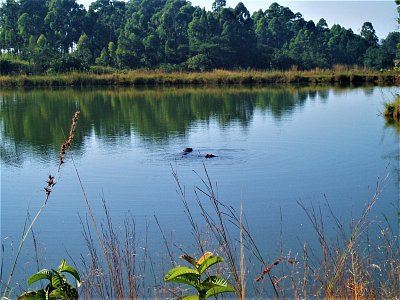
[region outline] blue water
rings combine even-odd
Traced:
[[[58,150],[65,134],[69,131],[69,121],[76,109],[82,111],[77,127],[77,138],[67,156],[49,201],[34,227],[42,267],[57,266],[61,258],[73,257],[79,266],[79,257],[87,253],[82,235],[79,215],[84,218],[88,213],[73,162],[72,157],[95,215],[104,219],[101,198],[105,199],[116,226],[122,228],[123,217],[130,213],[136,219],[139,238],[143,243],[147,233],[149,250],[155,258],[165,256],[166,250],[154,218],[156,215],[175,255],[181,254],[181,248],[191,253],[195,243],[172,174],[174,169],[186,191],[186,198],[200,227],[204,224],[196,203],[195,186],[204,189],[205,166],[221,202],[239,210],[241,203],[254,239],[268,261],[279,257],[281,236],[286,249],[299,253],[303,241],[314,241],[316,237],[304,212],[297,202],[321,207],[326,215],[326,198],[336,216],[346,222],[359,215],[374,193],[377,182],[383,178],[383,190],[371,214],[371,219],[385,215],[393,226],[397,224],[395,208],[399,203],[399,136],[395,129],[386,125],[381,113],[385,101],[390,101],[396,89],[392,87],[345,88],[329,87],[316,89],[311,87],[293,88],[276,87],[272,88],[171,89],[139,90],[124,89],[0,91],[2,147],[1,172],[1,236],[5,247],[4,274],[8,274],[11,261],[20,239],[27,211],[33,216],[43,202],[45,181],[48,175],[56,173]],[[28,276],[36,269],[32,240],[28,239],[23,251],[14,280],[17,292]],[[182,155],[184,147],[193,147],[193,153]],[[332,219],[326,218],[327,230],[334,228]],[[203,158],[208,152],[217,155],[212,159]],[[150,227],[146,234],[146,221]],[[211,206],[206,200],[205,207]]]

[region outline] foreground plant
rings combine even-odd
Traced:
[[[392,101],[394,102],[389,102],[385,103],[385,107],[384,116],[387,118],[392,119],[395,121],[400,121],[400,95],[398,95],[396,100]]]
[[[19,244],[12,266],[11,271],[6,284],[2,295],[2,299],[6,298],[6,295],[9,295],[8,290],[10,287],[11,281],[13,277],[18,261],[23,246],[27,238],[31,232],[34,224],[39,217],[46,206],[47,202],[49,199],[58,177],[60,173],[61,165],[64,163],[66,151],[69,150],[70,146],[72,145],[75,134],[76,126],[79,116],[80,112],[76,111],[73,116],[71,125],[69,135],[62,145],[60,150],[58,168],[56,176],[49,175],[47,181],[46,179],[47,186],[44,187],[45,194],[45,198],[43,203],[37,212],[30,224],[26,230],[24,228],[23,236]],[[0,271],[0,280],[2,277]]]
[[[188,255],[182,255],[181,257],[191,264],[194,268],[179,266],[172,269],[166,274],[164,280],[167,282],[173,282],[187,284],[193,287],[198,291],[198,295],[192,295],[183,297],[180,299],[206,299],[212,296],[214,296],[220,293],[235,292],[234,287],[228,283],[224,277],[217,275],[213,275],[209,276],[202,281],[201,280],[202,275],[208,268],[217,263],[224,261],[223,257],[215,256],[210,252],[206,252],[198,261]]]
[[[77,290],[67,279],[63,273],[70,273],[77,281],[79,287],[81,282],[78,272],[72,267],[68,265],[65,260],[62,260],[60,265],[57,270],[51,269],[52,270],[45,269],[41,270],[35,274],[30,277],[27,282],[29,286],[40,280],[45,279],[49,281],[49,282],[45,288],[36,291],[32,291],[26,292],[20,295],[17,299],[20,300],[26,300],[33,299],[31,300],[52,299],[78,299],[78,294]]]
[[[400,133],[400,95],[397,95],[396,99],[394,101],[385,103],[385,109],[383,114],[386,121],[386,124],[393,127],[398,132],[396,133]]]

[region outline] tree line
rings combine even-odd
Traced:
[[[216,68],[235,69],[288,69],[294,66],[300,69],[329,68],[337,64],[365,66],[369,68],[390,68],[400,56],[396,45],[400,43],[400,32],[390,32],[385,39],[379,41],[373,26],[369,21],[364,23],[359,34],[336,24],[329,28],[327,23],[322,17],[316,24],[312,21],[306,21],[300,13],[294,13],[288,8],[275,3],[265,10],[260,10],[251,14],[241,1],[233,8],[226,7],[226,0],[214,0],[211,11],[195,6],[185,0],[131,0],[127,1],[109,0],[97,0],[90,5],[88,11],[74,0],[4,0],[0,8],[0,49],[4,67],[4,60],[12,58],[26,61],[35,66],[37,72],[55,71],[86,70],[95,65],[124,69],[155,68],[170,70],[189,70],[202,71]]]

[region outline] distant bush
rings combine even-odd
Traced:
[[[390,118],[396,121],[399,121],[400,119],[400,96],[397,96],[397,98],[395,101],[387,103],[385,103],[385,109],[384,116],[388,118]]]
[[[89,66],[84,63],[80,58],[74,55],[71,55],[67,54],[52,60],[50,64],[49,65],[49,69],[57,73],[61,73],[75,71],[85,71],[89,70]]]
[[[34,73],[35,71],[35,66],[28,63],[29,62],[14,59],[4,58],[0,57],[0,75],[12,75],[27,74]]]
[[[188,58],[187,65],[188,69],[194,71],[207,71],[212,69],[212,62],[206,55],[202,54],[197,54],[199,55],[194,56],[189,59]]]
[[[96,65],[94,66],[90,66],[90,70],[89,68],[90,73],[97,74],[111,74],[116,73],[116,69],[112,68],[113,67],[103,66]]]

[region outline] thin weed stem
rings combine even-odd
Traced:
[[[72,144],[74,138],[75,130],[77,122],[79,115],[79,110],[73,115],[69,136],[67,140],[63,144],[60,151],[60,158],[57,171],[56,176],[49,175],[47,182],[46,180],[47,185],[44,189],[45,193],[45,198],[43,203],[39,209],[30,223],[21,240],[18,247],[11,269],[8,279],[3,292],[2,298],[6,298],[7,292],[14,274],[21,251],[25,242],[31,231],[33,226],[43,211],[50,197],[52,190],[55,185],[58,178],[60,174],[61,166],[64,162],[65,158],[65,154]]]

